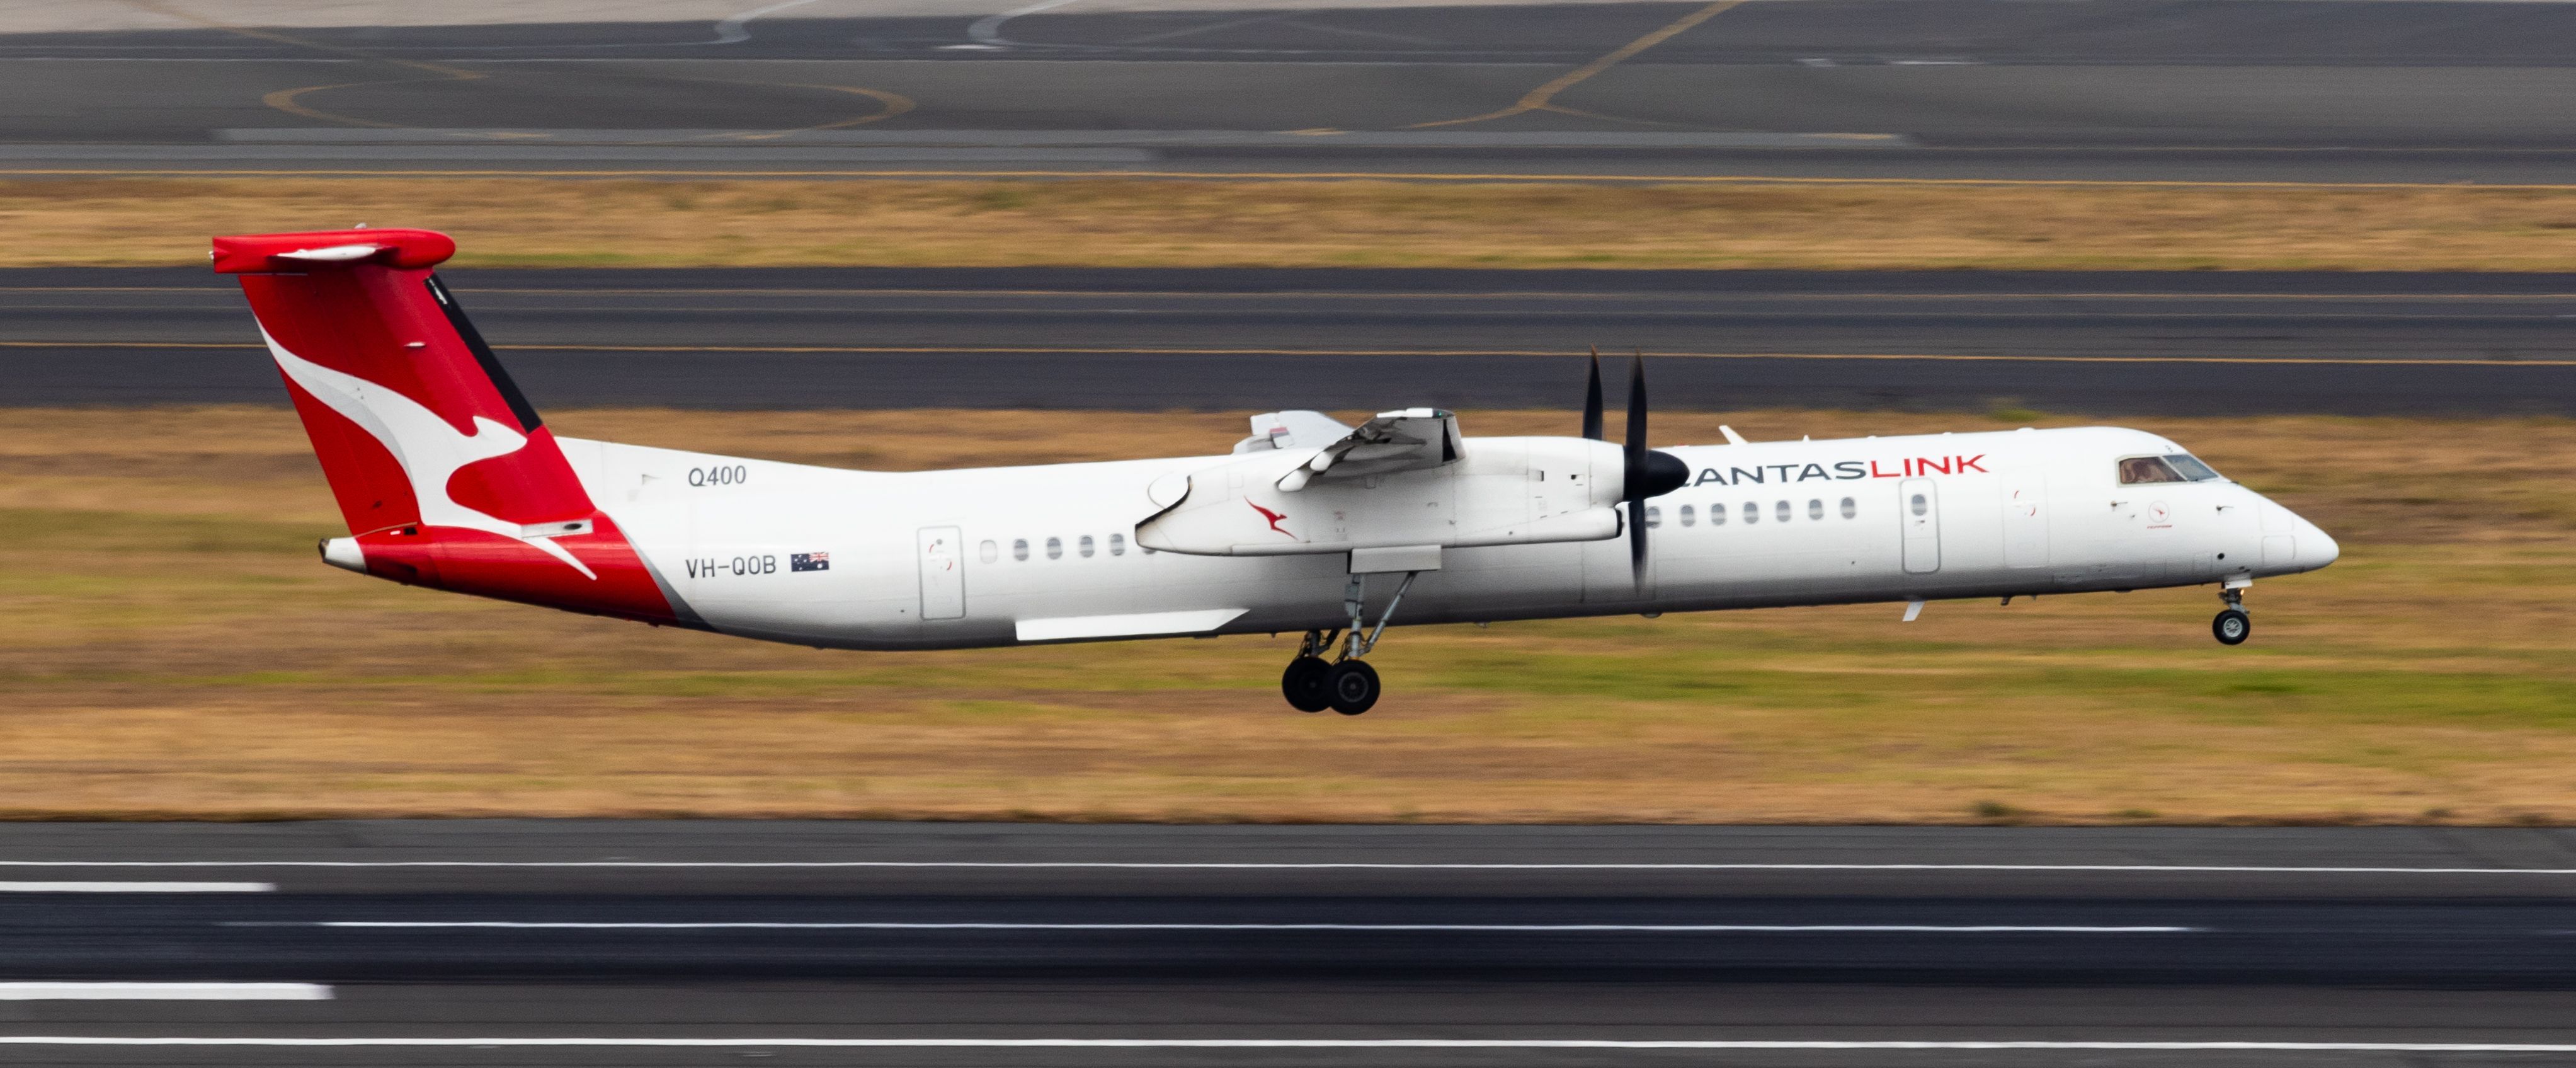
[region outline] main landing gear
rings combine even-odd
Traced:
[[[1299,654],[1283,672],[1282,691],[1291,706],[1310,714],[1330,708],[1345,715],[1359,715],[1371,709],[1382,691],[1378,675],[1367,662],[1353,657],[1331,662],[1315,653],[1333,646],[1341,631],[1308,631]]]
[[[1364,628],[1363,575],[1353,574],[1346,590],[1345,608],[1350,620],[1347,630],[1311,630],[1305,633],[1299,652],[1282,674],[1282,691],[1289,705],[1310,714],[1329,708],[1344,715],[1355,716],[1367,712],[1379,698],[1382,689],[1377,671],[1362,659],[1376,645],[1396,607],[1418,573],[1408,571],[1373,628]],[[1335,661],[1323,658],[1339,639],[1342,647]]]
[[[1286,668],[1282,677],[1283,694],[1290,705],[1303,712],[1317,713],[1332,705],[1326,683],[1335,665],[1313,653],[1317,648],[1329,645],[1333,636],[1309,631],[1298,655]]]
[[[2243,607],[2243,592],[2250,584],[2250,580],[2229,580],[2223,587],[2220,595],[2226,607],[2215,616],[2212,625],[2213,636],[2222,644],[2231,646],[2240,645],[2248,639],[2251,629],[2250,617]]]

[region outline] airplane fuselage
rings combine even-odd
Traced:
[[[1447,549],[1411,583],[1391,621],[1397,625],[2040,594],[2209,584],[2315,570],[2339,552],[2322,530],[2228,479],[2122,484],[2122,459],[2184,453],[2160,436],[2119,428],[2078,428],[1664,448],[1692,468],[1691,483],[1653,501],[1644,566],[1632,571],[1627,538]],[[1149,495],[1155,481],[1240,459],[1231,455],[910,473],[864,472],[560,438],[579,479],[687,614],[718,633],[856,650],[962,648],[1056,641],[1317,630],[1346,626],[1350,554],[1217,556],[1143,549],[1136,527],[1162,509]],[[1366,611],[1381,612],[1401,575],[1369,576]],[[1255,510],[1274,526],[1309,521],[1293,507]]]
[[[350,532],[317,546],[326,563],[393,581],[643,622],[822,647],[897,650],[1304,631],[1280,684],[1291,708],[1362,715],[1382,693],[1368,655],[1387,626],[1903,600],[1910,620],[1925,600],[2221,583],[2213,637],[2234,646],[2251,634],[2241,591],[2256,578],[2325,567],[2339,550],[2325,533],[2152,434],[2107,427],[1789,442],[1653,449],[1643,355],[1630,364],[1621,441],[1606,436],[1607,395],[1593,359],[1577,436],[1466,438],[1454,413],[1426,406],[1381,412],[1354,427],[1307,409],[1261,413],[1229,454],[1147,460],[904,473],[847,470],[556,437],[434,272],[456,245],[432,230],[356,229],[216,237],[211,266],[238,277]]]

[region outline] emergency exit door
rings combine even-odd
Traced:
[[[1903,565],[1906,572],[1912,574],[1926,574],[1938,571],[1940,564],[1939,513],[1936,485],[1930,479],[1907,479],[1899,484],[1899,503],[1903,533]]]
[[[966,614],[960,527],[922,527],[918,532],[921,618],[925,620],[944,620],[961,618]]]

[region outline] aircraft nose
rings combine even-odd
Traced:
[[[2296,563],[2304,570],[2321,568],[2335,562],[2340,556],[2340,547],[2337,541],[2318,527],[2304,518],[2299,518],[2295,538]]]

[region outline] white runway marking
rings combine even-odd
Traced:
[[[0,982],[0,1001],[69,1000],[305,1001],[332,999],[332,988],[326,985],[280,982]]]
[[[0,860],[0,868],[210,868],[394,869],[411,868],[514,869],[901,870],[1117,870],[1372,871],[1755,872],[1759,871],[1880,872],[2180,873],[2327,875],[2576,875],[2576,868],[2554,868],[2130,864],[1876,863],[1707,863],[1681,862],[1625,863],[1262,862],[966,861],[513,861],[423,860],[408,861],[196,860],[152,861]]]
[[[263,882],[161,881],[0,881],[0,893],[255,893],[276,891],[276,884]]]
[[[523,1037],[238,1037],[0,1036],[0,1046],[323,1047],[557,1047],[764,1048],[1304,1049],[1692,1050],[1715,1051],[1802,1050],[1849,1051],[2178,1051],[2478,1053],[2576,1053],[2576,1043],[2204,1041],[1750,1040],[1485,1039],[1101,1038]]]
[[[1959,933],[2164,934],[2201,932],[2203,928],[2172,926],[1954,925],[1587,924],[1373,924],[1351,923],[1077,923],[947,922],[788,922],[384,921],[323,921],[276,923],[246,921],[227,926],[301,926],[356,929],[752,930],[1029,931],[1128,931],[1576,933]]]

